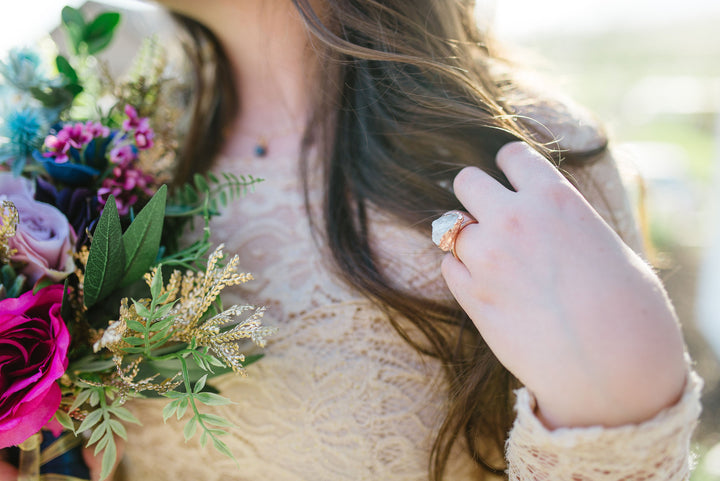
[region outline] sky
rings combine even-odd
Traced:
[[[669,24],[680,18],[695,17],[720,16],[720,0],[685,0],[681,2],[657,0],[588,0],[580,1],[558,0],[478,0],[478,16],[482,21],[492,17],[496,32],[501,38],[525,40],[529,37],[547,32],[566,33],[609,28],[607,26],[640,27],[647,25]],[[4,52],[12,46],[32,43],[37,37],[50,30],[58,23],[61,9],[65,5],[80,6],[86,0],[3,0],[4,6],[0,7],[0,51]],[[130,6],[134,8],[148,8],[146,3],[135,0],[106,0],[109,5]]]

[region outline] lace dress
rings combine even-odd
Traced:
[[[171,419],[163,425],[161,411],[165,401],[134,401],[128,404],[144,424],[131,429],[124,462],[127,480],[240,480],[307,481],[370,480],[407,481],[427,480],[430,447],[445,410],[446,388],[438,363],[417,353],[401,339],[375,306],[334,277],[331,263],[311,235],[293,160],[264,162],[260,160],[237,165],[224,161],[216,170],[252,174],[267,179],[251,194],[231,206],[213,225],[215,242],[225,242],[227,251],[240,254],[242,269],[254,273],[257,279],[224,296],[224,303],[249,303],[268,306],[265,321],[280,329],[269,341],[263,360],[248,367],[248,377],[223,376],[212,383],[237,403],[214,409],[236,425],[225,439],[238,460],[238,464],[214,451],[211,446],[201,449],[197,439],[183,442],[182,425]],[[533,398],[527,390],[518,390],[516,423],[506,447],[510,479],[600,481],[682,480],[688,476],[688,441],[699,410],[699,380],[691,375],[682,401],[644,424],[610,429],[594,428],[546,430],[533,415]],[[372,223],[387,269],[410,286],[442,296],[449,296],[438,272],[442,254],[426,237],[391,225],[379,215]],[[638,242],[613,163],[605,161],[575,175],[588,198],[601,199],[602,213],[632,245]],[[446,480],[457,481],[488,479],[461,448],[450,459]],[[318,206],[317,194],[310,202]]]

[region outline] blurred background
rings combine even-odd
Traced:
[[[515,49],[524,63],[531,64],[561,90],[596,113],[607,128],[634,193],[644,211],[648,235],[653,243],[652,258],[667,286],[679,314],[691,354],[705,382],[703,398],[704,410],[695,438],[698,463],[692,481],[720,481],[720,265],[720,154],[720,0],[685,0],[681,2],[606,0],[567,1],[559,0],[478,0],[477,21]],[[80,6],[85,0],[33,0],[22,2],[4,2],[0,19],[0,55],[13,46],[37,43],[58,25],[63,5]],[[103,1],[113,9],[130,9],[143,12],[139,19],[157,28],[158,17],[148,3],[126,0]],[[133,46],[125,46],[131,58]]]

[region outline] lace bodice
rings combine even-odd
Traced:
[[[208,448],[202,451],[196,439],[184,444],[180,426],[173,419],[162,424],[162,401],[134,401],[129,405],[145,425],[130,431],[125,463],[126,480],[264,480],[285,481],[361,480],[418,481],[427,479],[430,446],[445,410],[446,388],[439,364],[415,352],[392,328],[381,311],[336,278],[322,246],[313,239],[308,224],[302,193],[292,161],[222,162],[216,170],[267,178],[254,192],[232,206],[212,224],[215,242],[225,242],[227,252],[239,253],[243,269],[254,273],[257,279],[224,296],[224,303],[250,303],[267,306],[266,322],[280,328],[265,350],[266,357],[248,368],[248,377],[225,376],[215,380],[214,385],[237,403],[215,409],[235,424],[226,440],[240,465]],[[507,447],[513,479],[574,479],[588,481],[609,479],[599,471],[566,478],[552,461],[560,447],[572,453],[574,445],[583,445],[583,456],[598,438],[600,462],[591,467],[612,466],[619,452],[627,458],[653,463],[664,460],[686,467],[675,477],[659,471],[655,479],[682,479],[686,472],[687,440],[697,413],[697,383],[691,382],[681,405],[658,421],[663,429],[629,427],[624,430],[566,430],[570,433],[560,438],[542,430],[532,414],[532,395],[521,390],[518,403],[519,419]],[[373,222],[373,231],[381,234],[380,250],[390,272],[416,288],[448,296],[438,272],[442,253],[422,236],[406,229],[396,229],[380,217]],[[486,479],[461,448],[450,461],[446,480],[459,481]],[[625,204],[609,201],[603,215],[618,217],[614,221],[630,241],[632,221]],[[654,456],[643,452],[634,457],[625,451],[645,449],[636,439],[649,433],[656,442],[670,435],[670,445]],[[591,172],[597,189],[611,192],[620,188],[611,165],[594,167],[611,173]],[[622,475],[612,470],[614,480],[638,481],[636,465],[623,463]],[[315,194],[310,203],[316,206],[321,199]],[[579,184],[585,175],[578,172]]]

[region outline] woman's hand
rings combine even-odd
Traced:
[[[548,427],[601,425],[611,426],[644,421],[678,400],[685,381],[683,343],[674,311],[661,284],[649,266],[628,248],[568,181],[548,161],[524,143],[514,142],[500,149],[496,161],[517,192],[510,191],[477,167],[463,168],[454,181],[455,195],[479,223],[464,227],[455,244],[458,260],[448,253],[441,268],[450,289],[501,362],[532,391],[537,400],[537,414]]]

